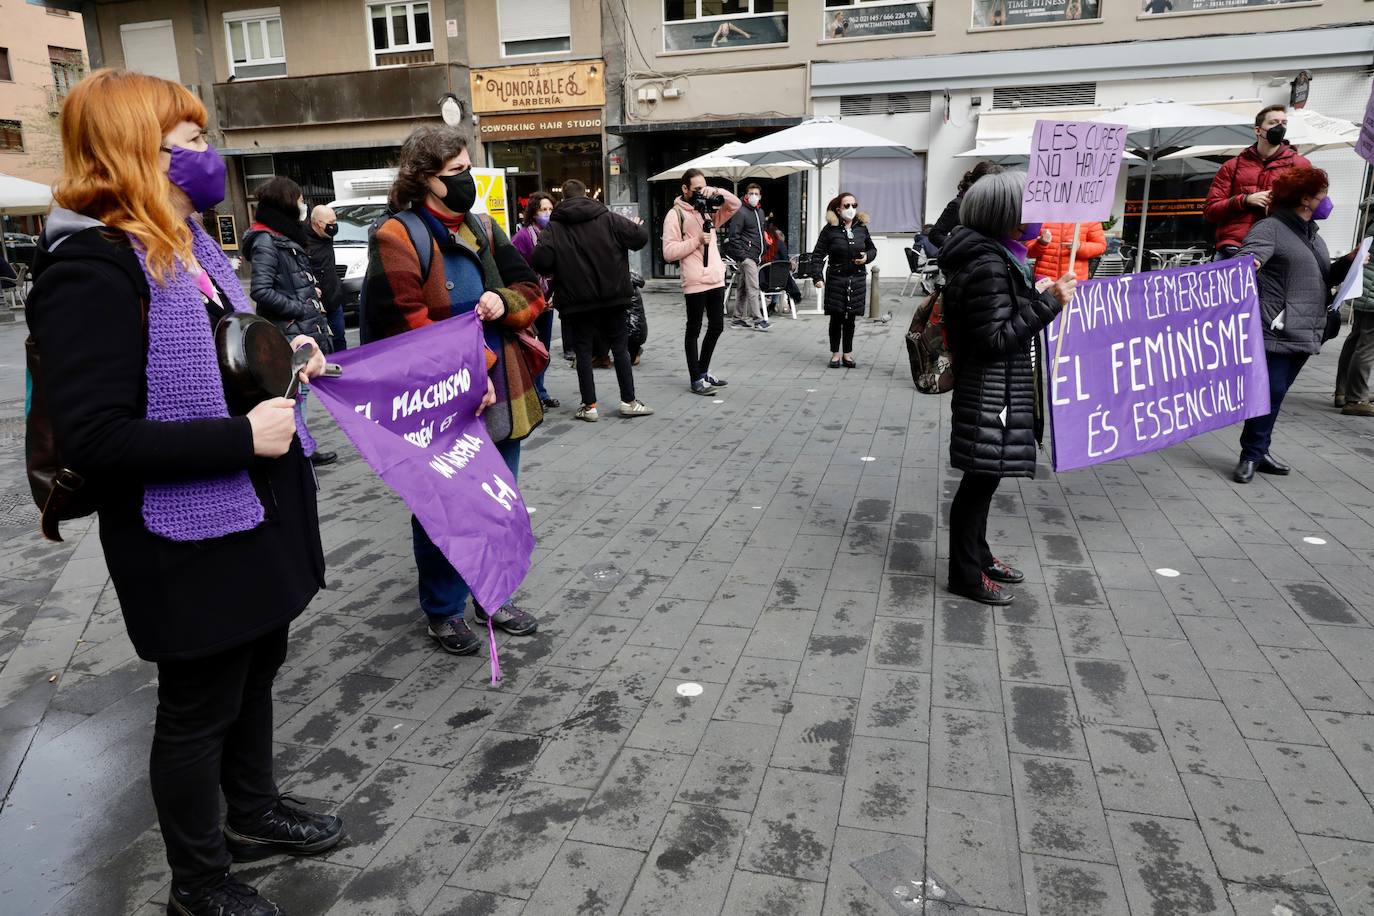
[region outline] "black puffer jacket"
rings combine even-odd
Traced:
[[[309,257],[301,244],[260,223],[255,223],[244,235],[241,248],[251,263],[250,295],[260,315],[271,320],[290,339],[301,333],[311,336],[326,354],[333,350],[323,304],[317,296],[316,289],[318,285]]]
[[[942,247],[948,239],[951,233],[959,224],[959,212],[962,202],[962,194],[949,201],[933,226],[928,236],[929,240],[937,249]]]
[[[558,204],[551,215],[548,227],[541,232],[530,263],[538,274],[551,277],[558,310],[566,316],[607,308],[628,308],[633,301],[634,293],[626,251],[642,249],[648,242],[648,231],[644,226],[611,211],[601,203],[589,198],[568,198]]]
[[[1037,335],[1063,308],[1051,293],[1036,293],[1023,270],[999,243],[965,227],[956,227],[941,250],[941,264],[948,278],[943,294],[943,312],[953,358],[954,379],[950,459],[953,468],[1006,477],[1034,477],[1036,466],[1036,449],[1043,427],[1043,396],[1037,370],[1039,360]]]
[[[847,233],[833,212],[826,212],[827,225],[821,229],[810,262],[810,273],[813,280],[822,279],[822,263],[826,263],[824,298],[824,311],[828,314],[862,314],[866,308],[866,266],[877,258],[877,251],[866,224],[868,215],[860,213],[851,225],[852,233]],[[865,258],[862,264],[853,263],[860,257]]]

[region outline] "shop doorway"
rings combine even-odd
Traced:
[[[538,140],[504,141],[490,141],[484,144],[489,167],[505,169],[515,205],[521,213],[533,192],[542,191],[551,195],[555,201],[561,200],[561,186],[568,179],[578,179],[588,187],[588,195],[598,200],[604,200],[604,183],[602,172],[600,137],[571,137]]]

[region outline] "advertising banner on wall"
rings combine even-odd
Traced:
[[[832,40],[913,34],[928,32],[933,29],[933,1],[894,3],[883,4],[853,0],[828,0],[823,15],[823,36],[825,40]]]
[[[972,28],[994,28],[1016,26],[1051,24],[1099,19],[1102,0],[973,0]]]
[[[788,15],[783,14],[679,22],[667,22],[664,26],[664,48],[666,52],[703,51],[788,43]]]
[[[1159,15],[1174,13],[1222,12],[1297,3],[1311,3],[1313,0],[1146,0],[1143,12],[1147,15]]]

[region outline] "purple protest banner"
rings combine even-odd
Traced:
[[[1374,164],[1374,90],[1372,90],[1364,112],[1360,133],[1355,148],[1355,153],[1370,162]]]
[[[1268,381],[1254,263],[1248,256],[1223,262],[1079,283],[1071,311],[1067,310],[1048,329],[1051,342],[1058,341],[1066,318],[1070,322],[1059,357],[1049,359],[1049,393],[1055,471],[1064,471],[1153,451],[1269,411]]]
[[[498,608],[510,598],[528,572],[534,541],[528,514],[512,475],[476,413],[488,385],[483,337],[476,313],[467,313],[391,338],[343,351],[330,358],[344,369],[341,377],[319,377],[311,387],[363,457],[414,513],[434,543],[469,585],[476,600],[488,608]]]
[[[1033,134],[1022,211],[1023,222],[1076,222],[1105,220],[1110,216],[1128,132],[1127,125],[1088,121],[1037,120]]]

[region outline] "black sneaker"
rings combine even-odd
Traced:
[[[438,624],[430,623],[427,634],[436,641],[444,651],[456,655],[472,655],[477,653],[481,646],[480,640],[473,634],[461,616],[448,618]]]
[[[533,634],[538,629],[538,622],[535,617],[512,603],[508,602],[496,611],[491,617],[492,624],[510,635],[521,636]],[[480,624],[486,625],[487,616],[483,608],[474,599],[474,618]]]
[[[751,326],[749,322],[742,318],[733,318],[730,323],[730,328],[750,328]]]
[[[1023,582],[1025,577],[1021,571],[1007,565],[998,558],[994,558],[993,563],[984,570],[986,576],[995,582],[1006,584],[1017,584]]]
[[[314,813],[301,807],[298,800],[283,795],[275,805],[253,823],[245,825],[226,824],[224,833],[227,848],[235,862],[249,862],[277,854],[300,855],[314,855],[328,850],[339,844],[343,834],[343,822],[338,816]]]
[[[980,577],[980,581],[975,587],[953,581],[949,582],[949,591],[956,595],[987,605],[1000,606],[1011,605],[1013,598],[1012,594],[1001,585],[985,574]]]
[[[717,378],[709,373],[706,373],[703,377],[709,386],[717,388],[728,387],[728,382],[725,380]]]
[[[194,892],[186,892],[174,886],[169,895],[167,910],[168,916],[279,916],[282,912],[278,906],[258,894],[256,889],[237,880],[227,872],[221,882],[210,887]]]
[[[700,378],[693,382],[690,387],[691,392],[698,395],[709,396],[716,393],[716,388],[707,382],[706,378]]]

